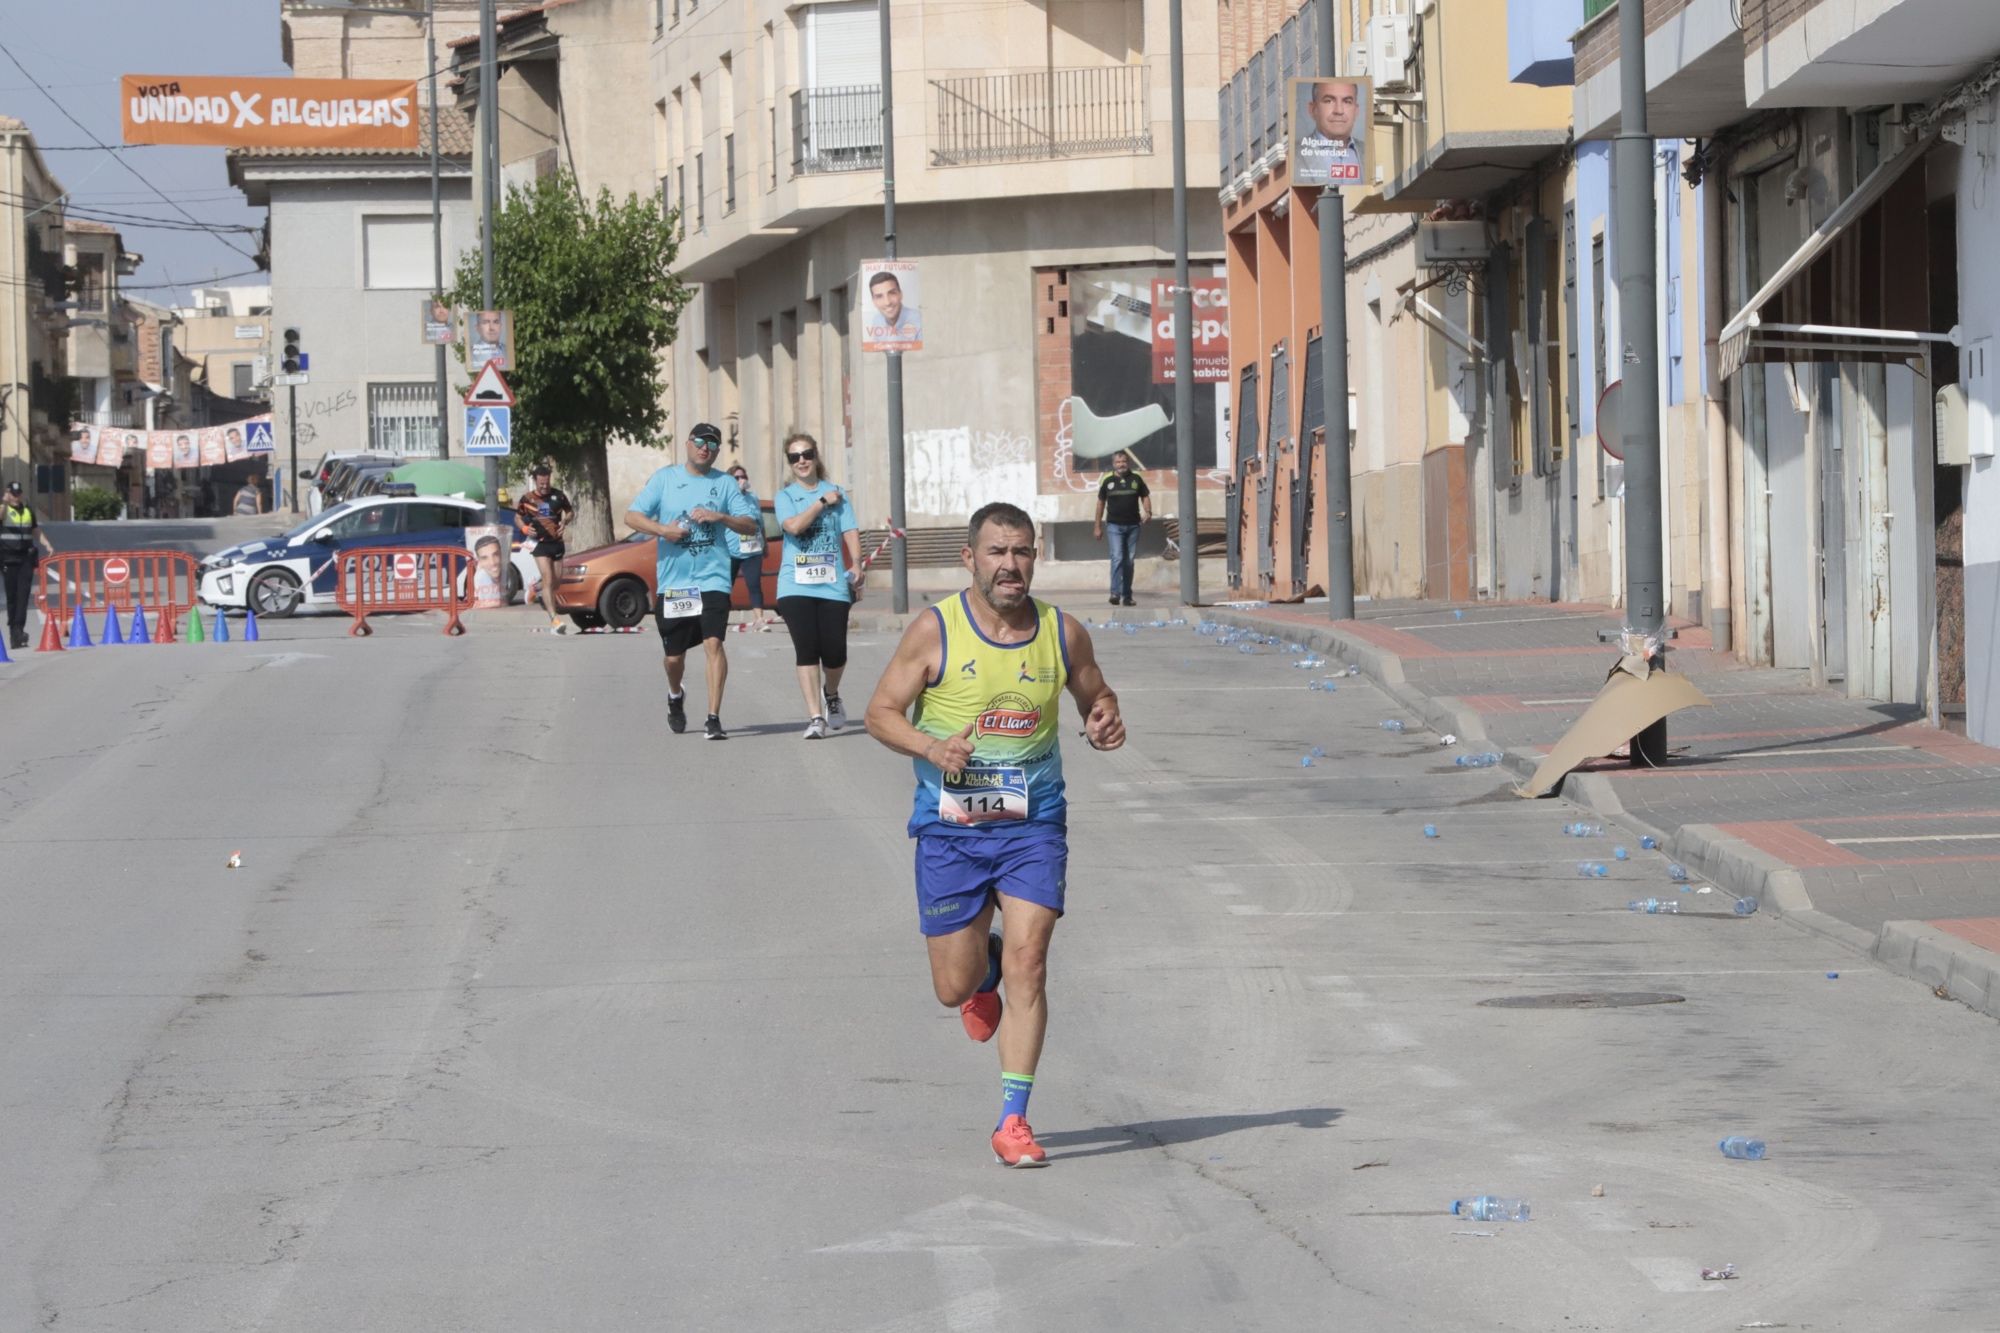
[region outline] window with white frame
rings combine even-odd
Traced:
[[[368,289],[403,289],[427,291],[431,289],[433,273],[430,218],[423,215],[402,215],[363,216],[364,284]]]
[[[426,382],[375,383],[367,385],[367,397],[370,450],[377,453],[434,455],[437,451],[439,424],[434,383]]]

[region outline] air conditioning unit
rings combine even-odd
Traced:
[[[1386,14],[1373,17],[1368,22],[1368,68],[1376,93],[1404,93],[1412,90],[1409,68],[1413,50],[1413,17],[1407,14]]]
[[[1416,247],[1417,251],[1416,263],[1420,267],[1446,267],[1484,262],[1489,256],[1491,250],[1484,221],[1434,221],[1420,220],[1417,225]]]
[[[1358,42],[1350,45],[1347,50],[1344,74],[1351,78],[1366,78],[1370,76],[1369,48],[1366,42]]]

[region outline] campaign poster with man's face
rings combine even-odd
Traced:
[[[76,465],[91,465],[97,462],[100,447],[98,430],[91,427],[84,427],[71,439],[71,462]]]
[[[176,468],[191,468],[199,466],[200,460],[199,448],[196,436],[189,432],[173,432],[171,436],[172,466]]]
[[[241,425],[231,425],[223,428],[224,450],[226,460],[231,462],[240,461],[249,457],[249,451]]]
[[[1329,77],[1291,80],[1291,180],[1296,186],[1358,186],[1366,182],[1365,154],[1371,89],[1367,80]]]
[[[452,308],[444,301],[433,298],[424,298],[422,302],[421,328],[422,332],[421,340],[426,345],[449,345],[456,341],[456,322]]]
[[[472,557],[472,604],[477,609],[499,608],[508,604],[507,572],[510,561],[511,530],[501,526],[476,526],[466,528],[466,538]]]
[[[199,445],[201,466],[219,466],[227,461],[226,449],[222,430],[218,428],[209,428],[201,432]]]
[[[883,260],[865,263],[860,271],[862,345],[863,351],[904,352],[921,350],[923,344],[919,271],[916,262]]]
[[[471,313],[467,330],[469,367],[476,373],[490,361],[496,362],[502,371],[514,370],[511,311],[484,310]]]

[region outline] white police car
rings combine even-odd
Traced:
[[[484,524],[483,503],[456,497],[373,495],[343,502],[278,536],[234,545],[204,557],[200,565],[199,596],[204,605],[253,609],[258,616],[285,617],[304,607],[331,607],[334,603],[337,560],[347,551],[372,547],[434,546],[465,548],[465,528]],[[538,579],[532,555],[514,548],[507,575],[509,602]],[[512,530],[511,514],[502,523]]]

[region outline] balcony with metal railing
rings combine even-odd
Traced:
[[[793,134],[793,172],[794,176],[881,169],[883,163],[881,86],[877,85],[850,85],[801,89],[792,94]]]
[[[936,95],[936,120],[930,150],[933,167],[1100,156],[1146,155],[1154,151],[1146,66],[1141,64],[1090,68],[1070,68],[930,80]]]

